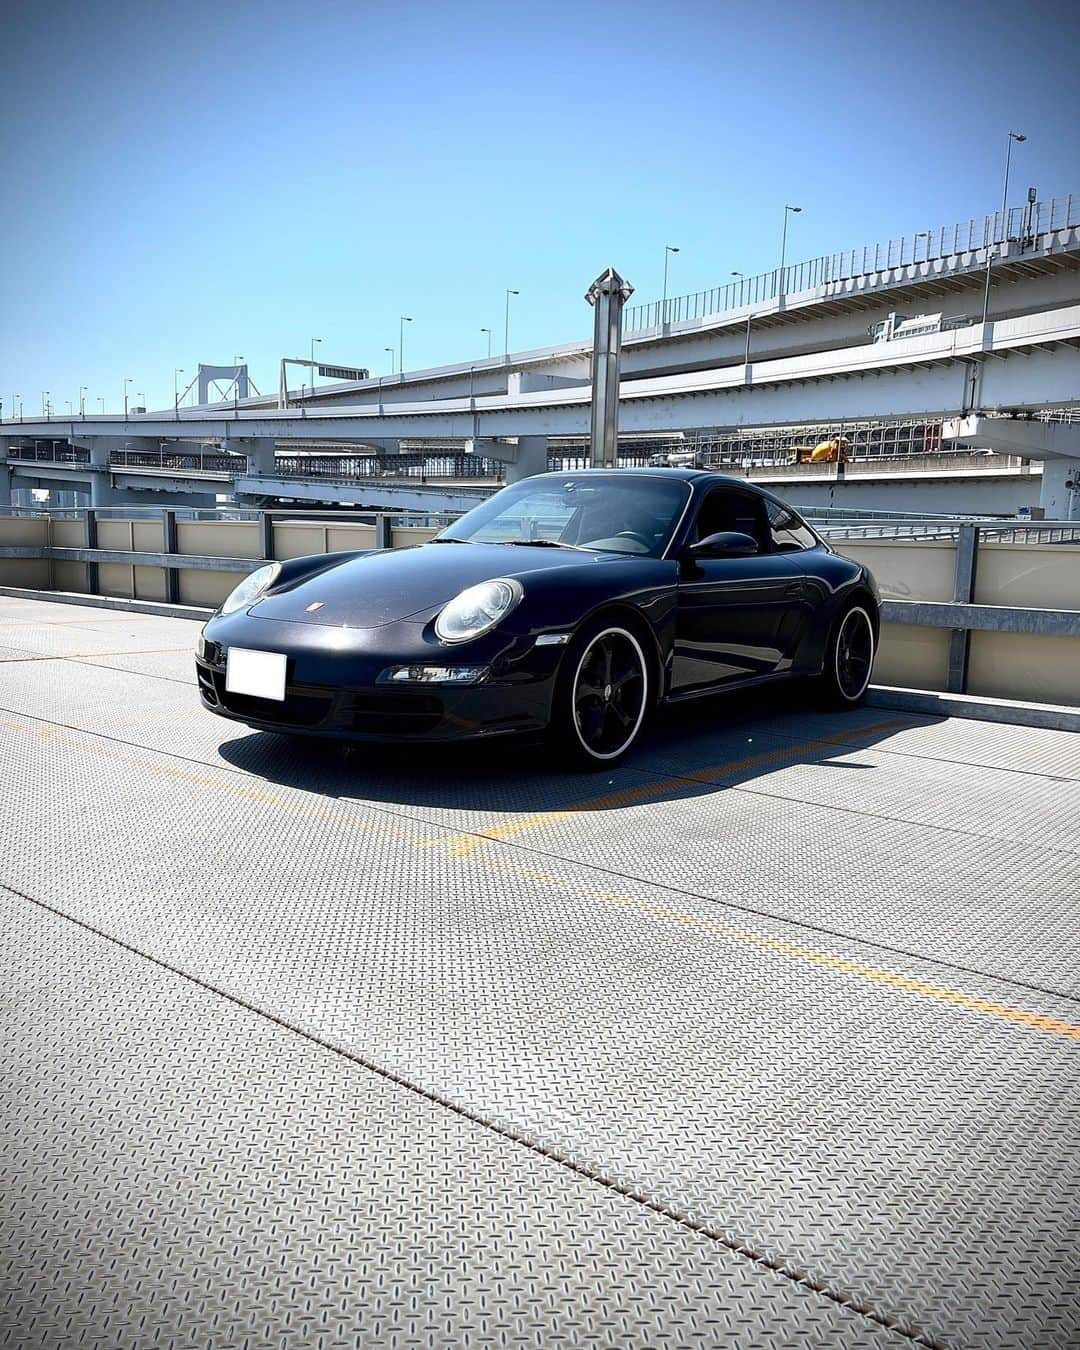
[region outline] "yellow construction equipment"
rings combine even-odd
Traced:
[[[794,446],[794,458],[790,462],[795,464],[810,463],[824,463],[847,462],[849,457],[850,442],[844,437],[836,437],[819,442],[813,446]]]

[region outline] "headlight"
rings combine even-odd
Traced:
[[[462,592],[447,604],[437,618],[435,625],[436,635],[446,643],[457,643],[473,639],[490,630],[514,608],[523,597],[524,592],[520,583],[511,579],[494,579],[471,587]]]
[[[222,604],[220,612],[225,615],[249,605],[274,583],[281,570],[281,564],[275,562],[254,570],[233,590]]]

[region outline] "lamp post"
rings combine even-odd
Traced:
[[[510,300],[511,296],[517,296],[521,293],[517,290],[507,288],[505,295],[505,312],[504,335],[504,356],[508,358],[509,352],[509,326]]]
[[[1002,212],[1003,222],[1002,227],[1003,241],[1007,242],[1008,233],[1007,198],[1012,144],[1025,141],[1027,137],[1022,133],[1011,131],[1008,133],[1002,199]],[[994,240],[987,240],[987,250],[982,323],[986,324],[988,318],[991,272]]]
[[[391,358],[391,374],[395,374],[395,349],[389,346],[384,348],[384,351],[390,354]]]
[[[104,416],[105,410],[104,402],[104,397],[98,396],[98,401],[101,406],[101,415]]]
[[[88,390],[88,386],[80,386],[79,392],[80,418],[85,418],[85,396]]]
[[[47,402],[49,391],[42,391],[42,413],[43,417],[47,416],[48,403]]]
[[[185,372],[183,368],[174,368],[174,414],[178,419],[178,405],[179,399],[178,382],[177,377]]]
[[[123,391],[124,417],[126,421],[128,415],[128,385],[133,381],[133,377],[125,377],[123,381]]]
[[[402,375],[404,371],[403,346],[404,324],[414,320],[409,316],[399,316],[399,338],[398,361],[398,370]]]
[[[752,315],[748,313],[746,321],[744,356],[744,365],[749,365],[750,355],[751,327]],[[730,275],[744,281],[746,276],[740,271],[733,270]],[[740,285],[740,301],[742,298],[742,288]]]
[[[73,417],[73,405],[71,400],[65,400],[68,407],[69,413],[69,418]]]
[[[324,341],[320,338],[312,337],[310,341],[311,373],[311,382],[312,394],[314,393],[316,373],[315,366],[315,345]]]
[[[802,207],[793,205],[785,205],[783,226],[781,255],[778,282],[778,299],[782,300],[784,295],[785,281],[786,239],[789,213],[801,213]]]
[[[487,355],[490,360],[491,356],[492,336],[492,329],[483,326],[479,331],[487,335]]]
[[[670,255],[680,251],[679,247],[675,246],[665,245],[663,279],[663,293],[661,315],[661,325],[666,324],[668,320],[667,305],[668,270]]]

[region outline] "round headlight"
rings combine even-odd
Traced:
[[[281,563],[275,562],[254,570],[230,593],[221,606],[221,614],[228,614],[251,604],[274,583],[281,570]]]
[[[435,633],[443,642],[456,643],[476,638],[491,629],[519,603],[524,593],[521,584],[511,579],[495,579],[480,583],[463,591],[444,607],[435,623]]]

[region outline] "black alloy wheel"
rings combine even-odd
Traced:
[[[844,613],[837,630],[832,657],[831,683],[840,703],[853,706],[862,699],[870,682],[875,652],[873,623],[867,611],[860,606],[853,606]]]
[[[648,661],[638,636],[615,622],[595,626],[578,635],[568,651],[553,709],[552,732],[565,758],[579,767],[594,768],[609,767],[631,748],[644,722],[651,695]]]

